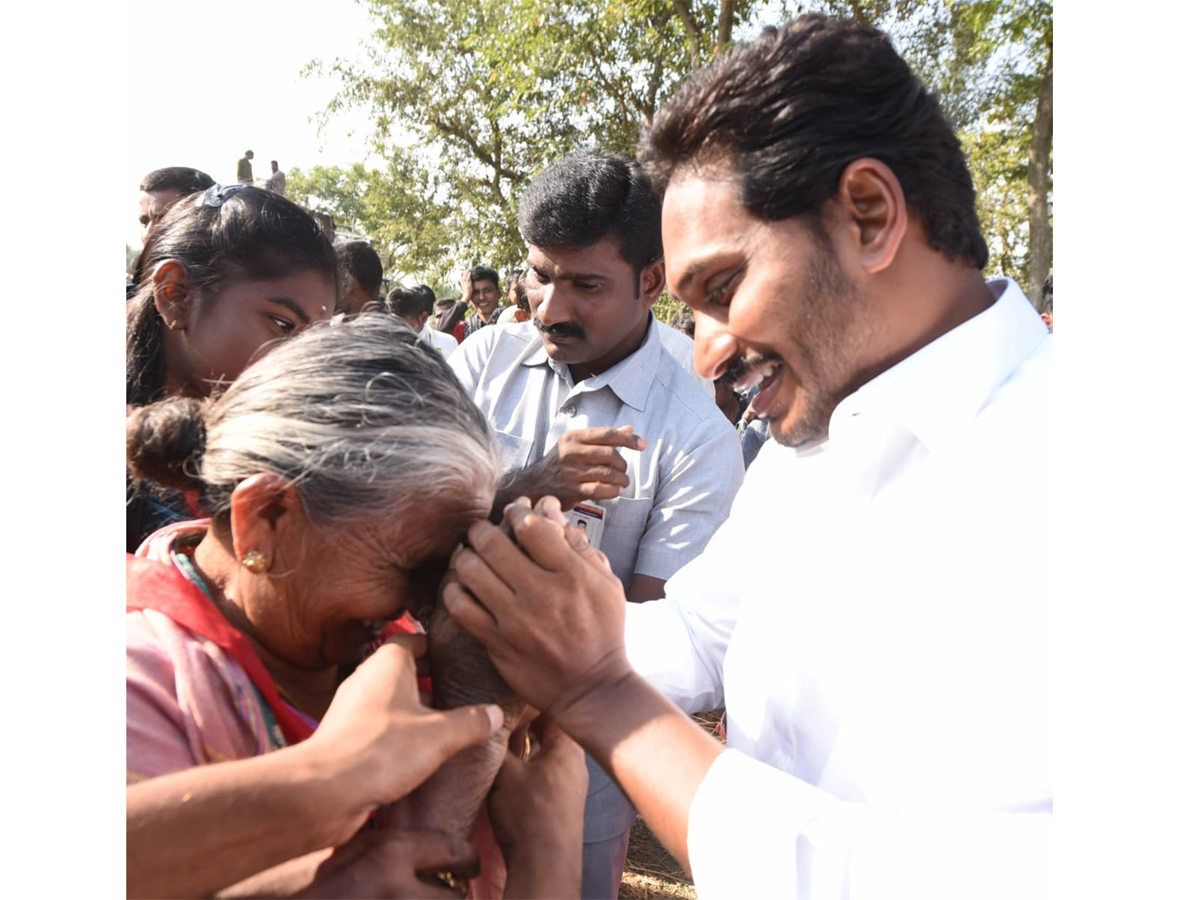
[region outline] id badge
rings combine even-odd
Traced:
[[[579,503],[567,514],[571,525],[583,529],[591,546],[599,549],[602,536],[605,510],[597,505],[585,503]]]

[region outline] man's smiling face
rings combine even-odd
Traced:
[[[871,328],[865,305],[846,276],[830,240],[799,217],[771,222],[754,217],[741,205],[734,176],[720,172],[679,175],[668,184],[663,207],[663,235],[667,280],[671,294],[686,303],[695,313],[696,370],[708,379],[725,375],[739,389],[759,385],[754,410],[769,420],[772,437],[788,446],[798,447],[825,439],[834,407],[860,385]]]

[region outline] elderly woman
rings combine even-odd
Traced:
[[[500,769],[489,812],[508,868],[510,894],[567,893],[578,888],[570,862],[582,827],[583,769],[580,749],[550,725],[533,760],[500,759],[518,710],[476,703],[448,713],[424,708],[417,695],[416,660],[426,649],[422,635],[392,636],[371,654],[405,613],[429,613],[447,562],[470,522],[488,515],[496,483],[497,456],[488,426],[438,355],[420,345],[404,325],[384,315],[365,315],[355,321],[313,328],[252,365],[216,401],[179,398],[136,410],[127,421],[132,473],[177,487],[202,487],[213,518],[168,526],[148,539],[127,562],[127,867],[129,896],[293,895],[334,896],[365,889],[379,896],[456,896],[444,883],[464,882],[479,866],[461,822],[457,835],[429,831],[429,815],[382,808],[409,794],[445,761],[470,745],[501,746],[492,766],[470,785],[460,775],[448,787],[480,799]],[[538,869],[529,846],[539,846],[556,865]],[[458,660],[441,661],[442,681],[453,680]],[[442,805],[426,796],[424,809]]]

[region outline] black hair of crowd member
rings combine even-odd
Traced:
[[[483,280],[491,281],[498,291],[500,290],[499,275],[495,269],[481,265],[476,265],[471,269],[470,274],[472,282]]]
[[[214,179],[203,171],[190,167],[174,166],[157,169],[147,174],[140,183],[139,190],[143,192],[171,190],[177,191],[184,196],[207,189],[214,184]]]
[[[428,316],[432,311],[432,302],[428,300],[424,291],[419,287],[400,287],[390,291],[385,299],[384,305],[387,312],[395,316],[403,318],[413,316]]]
[[[930,246],[952,261],[961,258],[982,270],[989,255],[975,211],[975,192],[961,145],[933,95],[916,77],[882,31],[853,21],[812,14],[801,16],[780,28],[768,28],[754,41],[733,49],[680,87],[644,133],[638,152],[660,197],[676,171],[729,171],[740,180],[740,200],[749,213],[768,222],[804,216],[816,224],[822,205],[836,193],[842,171],[855,159],[872,156],[890,167],[901,184],[906,202],[922,223]]]
[[[147,241],[141,257],[146,277],[127,307],[127,405],[143,405],[159,398],[165,381],[161,352],[161,320],[154,302],[153,275],[158,265],[167,260],[179,260],[187,269],[191,286],[199,291],[202,304],[231,280],[280,278],[301,271],[316,271],[336,280],[337,262],[334,250],[317,222],[303,207],[264,189],[246,186],[229,195],[218,207],[205,204],[202,195],[179,202],[166,215]]]
[[[426,302],[424,309],[424,313],[426,317],[431,316],[434,310],[436,299],[436,295],[430,286],[422,284],[417,286],[417,289],[422,292]]]
[[[506,299],[514,289],[516,293],[516,306],[528,315],[530,311],[525,281],[527,270],[513,270],[506,278],[504,293]]]
[[[633,159],[617,154],[588,150],[576,150],[552,163],[533,180],[522,195],[519,206],[519,229],[526,242],[541,248],[580,250],[611,236],[616,237],[621,257],[634,268],[637,283],[643,267],[663,256],[661,230],[661,204],[641,166]]]
[[[352,286],[350,279],[354,279],[372,297],[378,297],[383,279],[383,267],[379,255],[367,241],[339,241],[334,246],[337,254],[338,266],[341,277],[341,293],[347,293]]]

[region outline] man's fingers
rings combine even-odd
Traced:
[[[457,581],[464,587],[489,610],[497,602],[512,594],[511,588],[474,549],[468,547],[461,550],[455,557],[454,570]]]
[[[535,513],[546,517],[556,522],[565,527],[569,525],[569,521],[563,513],[560,499],[551,495],[549,495],[541,498],[533,508]]]
[[[608,466],[596,466],[583,470],[580,480],[581,485],[590,483],[616,485],[622,488],[630,484],[630,479],[625,473],[626,469],[622,467]]]
[[[468,548],[460,552],[454,562],[459,579],[489,610],[492,604],[510,597],[512,593],[530,587],[541,574],[504,529],[482,520],[471,525],[467,533]],[[509,504],[504,516],[503,523],[511,533],[514,523],[534,514],[528,504]],[[507,594],[495,590],[496,582],[490,581],[479,566],[486,566],[506,588]],[[548,524],[553,524],[540,516],[533,516]]]
[[[636,450],[644,450],[647,446],[644,439],[633,433],[632,426],[627,425],[619,428],[605,427],[595,427],[568,431],[560,441],[570,438],[572,443],[599,445],[615,447],[625,447]]]
[[[489,611],[464,589],[461,584],[453,583],[445,587],[442,597],[446,610],[458,625],[470,635],[487,646],[494,634],[496,626],[496,620]]]
[[[447,759],[469,746],[482,742],[492,736],[504,723],[504,711],[496,704],[476,704],[434,714],[426,719],[426,728],[432,729],[433,734],[424,734],[423,739],[432,741],[440,755]]]
[[[567,541],[566,530],[561,525],[545,517],[526,512],[510,517],[509,522],[516,540],[531,560],[540,567],[550,572],[568,572],[579,564],[578,554]]]
[[[576,472],[580,472],[590,468],[606,467],[616,469],[623,472],[627,469],[627,464],[617,448],[605,445],[575,445],[559,448],[559,456],[560,468]]]

